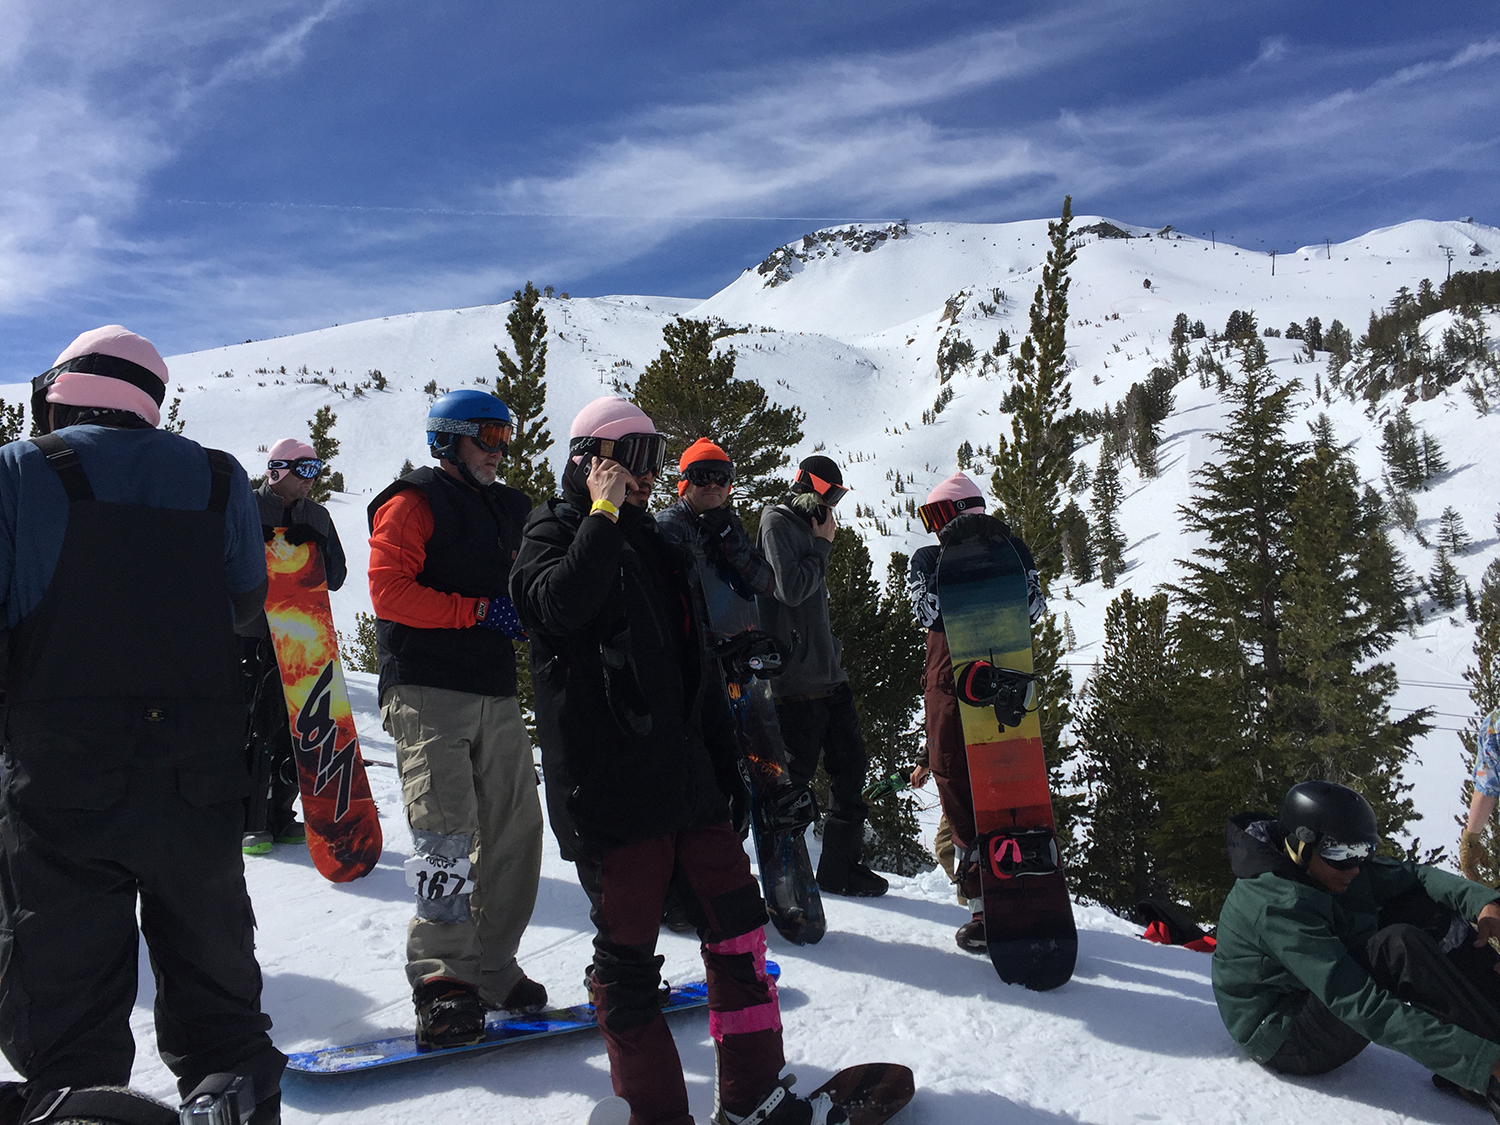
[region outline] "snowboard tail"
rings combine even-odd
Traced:
[[[787,940],[798,945],[818,943],[826,931],[825,913],[806,844],[806,832],[810,819],[787,815],[787,811],[774,797],[793,785],[786,764],[786,754],[768,683],[755,679],[748,685],[730,684],[743,765],[751,791],[751,823],[766,909],[776,930]]]
[[[983,897],[986,939],[992,963],[1003,980],[1035,990],[1053,989],[1070,979],[1076,958],[1077,942],[1071,903],[1055,838],[1055,824],[1039,720],[1034,712],[1022,714],[1017,726],[1002,725],[995,708],[960,703],[978,836],[977,853]],[[1033,671],[1026,579],[1019,555],[1006,539],[973,538],[945,547],[939,565],[939,598],[954,668],[976,659],[1028,675]]]
[[[412,1033],[363,1043],[288,1054],[288,1069],[312,1075],[330,1075],[363,1071],[416,1061],[490,1050],[511,1044],[588,1030],[596,1027],[595,1009],[590,1003],[566,1008],[554,1009],[531,1015],[510,1016],[503,1013],[491,1013],[486,1021],[485,1038],[478,1043],[448,1048],[420,1050]],[[662,1009],[668,1014],[708,1005],[708,993],[705,981],[672,988]],[[779,966],[768,960],[765,971],[773,979],[780,978]]]
[[[809,1095],[810,1101],[826,1094],[834,1104],[848,1112],[850,1125],[881,1125],[909,1103],[915,1092],[913,1072],[905,1066],[889,1063],[866,1063],[841,1070]]]
[[[281,527],[266,544],[268,579],[266,610],[288,711],[309,850],[317,870],[332,882],[346,882],[367,874],[378,862],[383,844],[378,814],[363,766],[349,698],[338,657],[338,640],[332,617],[322,559],[313,543],[289,544]]]

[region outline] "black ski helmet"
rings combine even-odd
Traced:
[[[1374,811],[1364,797],[1350,788],[1331,782],[1318,780],[1300,783],[1289,790],[1283,800],[1278,815],[1278,823],[1286,838],[1287,849],[1300,861],[1304,844],[1320,851],[1330,845],[1364,845],[1373,850],[1379,840]]]

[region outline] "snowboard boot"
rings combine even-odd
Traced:
[[[416,1010],[416,1039],[419,1050],[440,1049],[477,1044],[485,1038],[485,1008],[475,988],[460,981],[440,977],[421,982],[414,991],[414,1003]]]
[[[280,844],[306,844],[306,833],[305,826],[293,816],[291,821],[279,829],[274,834],[274,842]]]
[[[711,1119],[712,1125],[843,1125],[849,1121],[848,1113],[842,1108],[834,1105],[826,1094],[811,1100],[795,1096],[790,1089],[795,1082],[795,1074],[786,1074],[756,1107],[743,1115],[734,1114],[720,1106]]]
[[[690,918],[681,902],[673,892],[669,891],[664,902],[662,922],[669,930],[675,933],[687,933],[695,931],[696,927]]]
[[[266,855],[272,850],[273,840],[271,833],[264,831],[245,832],[242,837],[242,852],[247,855]]]
[[[863,863],[861,857],[864,824],[829,816],[824,821],[823,848],[817,870],[816,881],[819,888],[826,893],[854,897],[877,897],[888,892],[888,882]]]
[[[1492,1076],[1488,1083],[1485,1098],[1488,1108],[1498,1125],[1500,1125],[1500,1081]]]
[[[498,1004],[485,1003],[487,1007],[514,1012],[534,1014],[545,1009],[548,1001],[548,994],[544,985],[523,975]]]
[[[971,920],[958,928],[955,936],[958,947],[968,952],[983,954],[988,954],[988,949],[985,932],[983,914],[975,914]]]

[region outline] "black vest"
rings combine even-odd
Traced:
[[[523,492],[497,482],[480,492],[432,466],[424,466],[393,483],[369,504],[368,515],[372,531],[376,512],[399,491],[416,487],[426,496],[435,525],[427,546],[424,568],[415,578],[419,584],[442,592],[477,598],[506,597],[511,566],[531,504]],[[453,629],[425,629],[377,618],[379,692],[382,700],[388,687],[398,684],[429,686],[492,696],[514,696],[517,689],[513,641],[500,631],[475,626]]]
[[[225,568],[225,516],[233,465],[224,453],[206,449],[211,475],[210,500],[202,512],[99,502],[75,451],[55,434],[33,439],[63,483],[69,499],[68,523],[54,573],[43,598],[12,633],[7,672],[6,729],[13,793],[28,802],[55,807],[103,810],[123,796],[133,774],[143,771],[171,772],[186,800],[199,806],[244,798],[250,790],[244,747],[247,718]]]

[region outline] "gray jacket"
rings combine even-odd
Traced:
[[[775,596],[756,598],[762,629],[778,637],[789,656],[780,675],[770,681],[777,700],[826,692],[848,681],[841,665],[841,645],[831,632],[826,574],[832,544],[814,535],[809,519],[782,503],[763,509],[757,543],[775,571]]]

